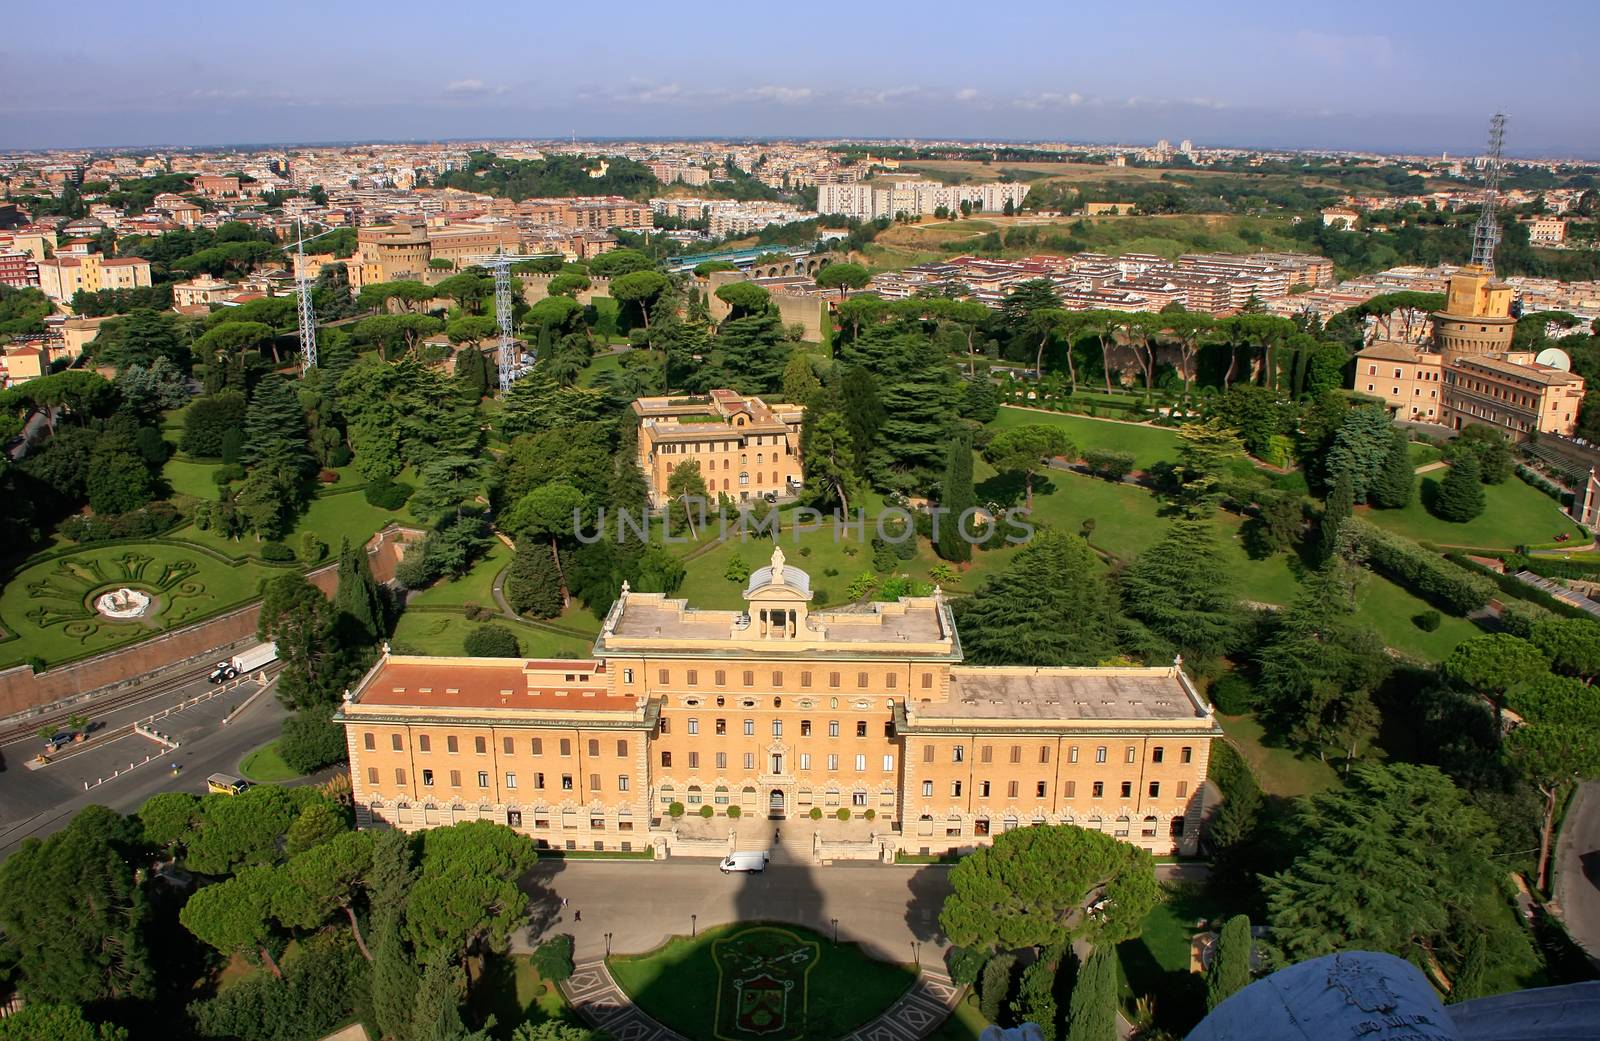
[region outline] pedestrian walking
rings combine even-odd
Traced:
[[[778,844],[780,840],[780,835],[781,829],[775,828],[774,835],[774,845]]]
[[[573,920],[575,923],[581,921],[581,910],[575,910],[574,913]]]

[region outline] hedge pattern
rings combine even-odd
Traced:
[[[1485,605],[1493,597],[1494,585],[1487,580],[1427,551],[1414,541],[1383,530],[1359,518],[1346,520],[1358,544],[1373,567],[1423,599],[1455,615],[1464,615]]]

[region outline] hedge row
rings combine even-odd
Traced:
[[[1573,499],[1574,493],[1570,492],[1527,465],[1519,463],[1513,468],[1517,476],[1532,487],[1564,506]]]
[[[1485,605],[1493,595],[1494,587],[1489,581],[1428,552],[1411,540],[1385,531],[1359,518],[1352,518],[1345,523],[1351,524],[1357,541],[1374,567],[1421,598],[1453,614],[1464,615]]]
[[[1577,560],[1534,556],[1528,558],[1527,569],[1542,577],[1577,579],[1594,579],[1600,576],[1600,560]]]

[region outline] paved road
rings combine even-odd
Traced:
[[[1555,896],[1567,928],[1573,937],[1589,954],[1596,966],[1600,968],[1600,781],[1590,781],[1581,785],[1566,816],[1557,846]]]
[[[611,951],[632,953],[651,950],[673,935],[739,920],[772,920],[802,924],[829,936],[836,917],[840,939],[858,942],[885,960],[908,962],[916,956],[934,965],[942,958],[943,938],[936,925],[937,913],[948,890],[948,868],[932,866],[914,867],[844,862],[825,867],[774,862],[761,874],[720,874],[716,859],[674,858],[664,861],[544,861],[534,872],[529,887],[533,894],[534,926],[528,931],[535,942],[542,934],[572,933],[580,961],[605,955],[605,933],[611,932]],[[518,936],[518,947],[524,947],[530,937]]]
[[[129,736],[112,739],[38,770],[28,770],[23,762],[38,750],[37,737],[4,747],[7,770],[0,774],[0,859],[8,855],[26,838],[47,836],[65,825],[84,806],[100,804],[126,814],[134,811],[152,794],[167,790],[204,791],[206,776],[214,772],[236,772],[240,759],[251,750],[277,736],[286,713],[269,688],[224,726],[220,721],[228,708],[242,702],[256,687],[252,682],[231,693],[172,714],[156,723],[156,728],[181,739],[181,748],[146,765],[142,760],[160,749],[145,737]],[[103,717],[102,733],[157,712],[168,705],[211,689],[201,680],[182,691]],[[86,792],[82,784],[110,774],[113,768],[126,772]],[[170,766],[174,760],[182,765],[182,773],[174,778]],[[130,761],[138,764],[131,772],[125,769]]]

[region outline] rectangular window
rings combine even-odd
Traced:
[[[1099,799],[1103,797],[1104,785],[1102,781],[1096,781],[1092,783],[1092,798]]]
[[[1125,781],[1120,783],[1120,796],[1125,799],[1132,797],[1132,781]]]
[[[446,739],[446,749],[448,754],[457,754],[459,750],[458,741],[457,737],[453,735],[449,735]]]
[[[1106,746],[1097,746],[1095,756],[1095,762],[1102,764],[1107,761],[1107,750]]]
[[[930,673],[923,673],[921,676],[921,687],[924,689],[929,689],[932,687],[933,675]]]
[[[775,688],[781,688],[783,685],[783,678],[784,674],[780,671],[774,671],[772,674],[772,686]]]
[[[959,779],[952,782],[951,789],[951,795],[954,797],[960,797],[962,793],[962,783]]]
[[[406,774],[404,768],[395,768],[395,779],[397,784],[402,786],[406,784]]]
[[[755,736],[755,722],[751,719],[747,719],[743,721],[743,728],[744,736]]]
[[[664,668],[658,670],[658,682],[661,686],[665,686],[669,684],[669,670]]]
[[[625,774],[618,776],[618,791],[625,792],[629,790],[629,776]]]
[[[600,790],[600,775],[597,773],[591,773],[589,776],[589,786],[588,790],[591,792],[596,792]]]
[[[1177,785],[1177,790],[1176,794],[1178,798],[1183,798],[1187,797],[1188,791],[1188,781],[1180,781]]]
[[[1014,745],[1010,747],[1009,759],[1010,763],[1017,764],[1021,762],[1021,745]]]
[[[800,683],[802,687],[810,687],[812,684],[812,673],[809,671],[802,671],[800,675]]]
[[[1161,746],[1154,746],[1151,751],[1151,762],[1154,764],[1159,764],[1163,762],[1164,756],[1164,748]]]
[[[992,762],[992,746],[984,745],[979,747],[980,755],[980,762],[986,764]]]
[[[952,748],[952,761],[956,763],[964,762],[964,746],[957,745]]]
[[[931,780],[924,780],[922,783],[922,795],[925,797],[932,797],[934,782]]]
[[[459,788],[461,784],[460,778],[461,776],[459,770],[451,770],[449,773],[451,787]]]
[[[627,757],[629,753],[627,740],[623,739],[616,742],[616,755],[623,758]]]
[[[1018,794],[1018,782],[1014,780],[1007,783],[1007,794],[1008,798],[1016,798]]]
[[[829,672],[829,686],[836,689],[840,684],[840,672]]]
[[[1050,761],[1050,746],[1044,745],[1040,747],[1039,756],[1039,764],[1048,764]]]
[[[507,772],[505,775],[505,788],[510,789],[515,789],[517,786],[516,776],[514,772]]]
[[[856,738],[865,738],[867,735],[868,725],[866,721],[862,720],[857,722],[856,727]]]
[[[867,804],[867,793],[863,791],[856,791],[852,793],[852,805],[858,807],[865,807]]]
[[[1075,781],[1071,780],[1065,781],[1065,790],[1064,794],[1067,799],[1075,798]]]
[[[801,753],[799,757],[800,769],[804,771],[811,769],[811,757],[810,753]]]
[[[376,785],[379,783],[378,776],[378,769],[375,767],[368,767],[367,778],[369,784]]]
[[[895,689],[897,685],[897,675],[894,673],[890,673],[885,676],[884,685],[886,689]]]
[[[894,758],[892,754],[887,754],[882,757],[882,766],[883,772],[888,773],[892,772],[894,768]]]
[[[1180,762],[1184,764],[1189,764],[1192,760],[1192,750],[1189,746],[1185,746],[1180,749]]]
[[[699,732],[698,719],[694,718],[690,718],[687,722],[687,733],[690,735],[698,735]]]
[[[714,722],[714,733],[719,736],[726,736],[726,718],[717,718]],[[692,727],[689,733],[698,733],[697,729]]]
[[[726,769],[727,759],[726,753],[722,752],[717,752],[715,755],[715,760],[716,768],[720,770]]]
[[[1047,797],[1047,782],[1043,781],[1039,781],[1036,785],[1036,797],[1041,799]]]
[[[1136,762],[1136,746],[1130,746],[1125,747],[1125,762],[1131,764]]]
[[[978,782],[978,796],[982,798],[989,798],[991,786],[989,781],[986,780]]]
[[[502,749],[504,755],[514,755],[514,738],[510,737],[502,737]]]
[[[866,768],[866,756],[863,754],[857,754],[855,757],[855,768],[857,772],[864,772]]]
[[[869,673],[864,671],[858,672],[857,681],[858,688],[866,688],[869,684]]]
[[[1078,750],[1077,746],[1069,746],[1069,754],[1068,759],[1069,763],[1074,764],[1078,763]]]
[[[781,720],[775,719],[772,722],[772,737],[781,737],[783,733],[783,725]]]
[[[827,769],[831,772],[837,771],[839,759],[837,754],[829,754],[827,758]]]
[[[726,671],[719,669],[714,671],[714,679],[715,685],[720,687],[726,685]]]
[[[1148,785],[1148,793],[1150,798],[1158,798],[1160,794],[1160,782],[1156,781],[1151,781]]]
[[[748,688],[754,686],[754,672],[750,670],[745,670],[742,675],[743,685]]]
[[[839,721],[835,720],[833,721],[829,721],[828,728],[828,736],[832,738],[837,738],[840,733]]]
[[[403,751],[402,738],[400,734],[392,734],[391,739],[392,751]]]
[[[691,686],[696,686],[698,681],[698,675],[697,670],[691,669],[686,671],[686,685]]]
[[[374,733],[369,731],[364,734],[364,746],[365,750],[371,751],[375,750],[376,742]]]
[[[812,736],[812,725],[810,720],[802,720],[800,724],[801,729],[800,733],[801,737],[808,737]]]
[[[748,752],[743,755],[743,767],[746,771],[755,769],[755,753]]]
[[[623,669],[623,680],[625,684],[633,684],[633,671],[631,668]]]
[[[688,754],[688,769],[693,770],[698,769],[699,765],[699,753],[696,751],[690,751]]]
[[[543,756],[543,751],[542,738],[538,737],[531,738],[531,753],[535,756]]]
[[[485,789],[489,787],[489,775],[487,771],[477,771],[477,783],[479,787]]]
[[[487,753],[487,742],[485,736],[478,736],[474,738],[475,752],[481,755]]]
[[[670,751],[664,750],[661,753],[661,766],[665,768],[670,768],[672,765],[672,755]]]
[[[600,748],[598,739],[590,739],[588,742],[588,755],[593,758],[597,758],[600,753],[599,748]]]
[[[930,744],[923,746],[922,753],[922,760],[925,764],[934,762],[935,748]]]

